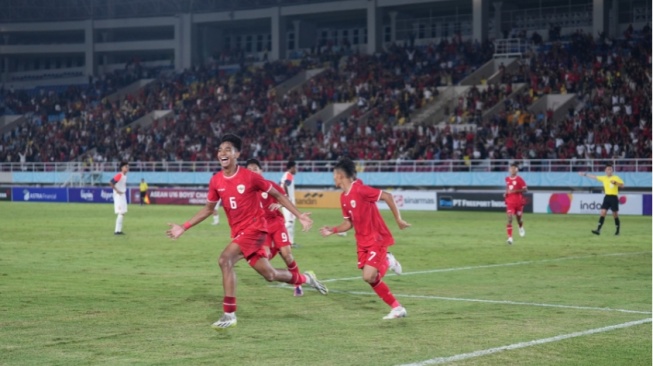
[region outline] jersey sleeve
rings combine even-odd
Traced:
[[[604,182],[606,181],[608,177],[606,176],[597,176],[596,179],[600,182]]]
[[[116,183],[121,180],[122,176],[122,173],[117,173],[112,179],[111,181],[115,184]]]
[[[217,189],[215,176],[210,180],[209,187],[207,197],[207,202],[216,203],[220,201],[220,197]]]
[[[278,191],[280,193],[285,196],[287,196],[287,194],[283,188],[277,184],[271,181],[267,181],[269,184],[270,182],[271,187]]]
[[[380,199],[382,192],[382,190],[362,184],[358,187],[358,192],[363,200],[370,202],[376,202]]]
[[[282,177],[281,183],[284,187],[284,192],[286,186],[290,186],[292,184],[294,176],[286,171]]]
[[[252,184],[255,189],[259,191],[268,192],[270,191],[272,187],[273,187],[271,183],[264,179],[261,175],[254,173],[251,174],[252,178]]]
[[[527,189],[527,185],[524,179],[520,177],[519,176],[519,180],[521,187],[521,189]]]
[[[619,177],[617,176],[615,176],[613,177],[615,181],[621,184],[624,184],[623,180]]]

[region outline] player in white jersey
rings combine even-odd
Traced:
[[[124,235],[122,229],[124,216],[127,212],[127,174],[129,170],[129,166],[127,162],[121,162],[119,166],[120,171],[113,177],[109,183],[113,191],[114,211],[117,216],[116,221],[114,235]]]
[[[295,184],[294,177],[297,171],[296,164],[294,161],[291,160],[287,162],[285,174],[281,177],[279,184],[285,190],[285,194],[294,205],[296,203],[295,198]],[[294,222],[295,216],[283,207],[282,212],[284,216],[285,222],[285,226],[288,233],[289,239],[293,247],[297,246],[294,240]]]

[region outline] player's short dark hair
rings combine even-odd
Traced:
[[[344,157],[339,160],[334,166],[334,170],[339,170],[343,171],[348,178],[355,178],[356,176],[356,166],[354,162],[349,158],[348,157]]]
[[[608,162],[605,164],[605,168],[611,167],[609,168],[614,168],[613,165],[613,163],[612,162]]]
[[[221,139],[220,144],[224,143],[225,142],[229,142],[233,145],[236,150],[240,151],[242,146],[242,141],[239,137],[234,134],[225,134]]]
[[[286,165],[286,170],[290,169],[296,166],[296,162],[293,160],[289,160]]]
[[[260,169],[262,169],[262,167],[259,160],[254,158],[247,159],[246,166],[248,166],[252,164],[256,165]]]
[[[514,167],[519,168],[519,164],[517,162],[513,162],[509,165],[512,167]]]
[[[125,161],[121,161],[119,165],[119,167],[121,170],[123,166],[128,166],[129,164],[129,163]]]

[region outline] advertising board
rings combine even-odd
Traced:
[[[469,211],[501,212],[505,212],[506,208],[505,200],[502,193],[469,193],[447,192],[437,194],[437,206],[438,210]],[[533,212],[533,195],[528,193],[524,195],[525,201],[524,212],[529,213]]]
[[[534,212],[539,213],[562,214],[599,214],[604,196],[603,194],[577,194],[560,192],[554,193],[538,193],[534,194]],[[625,215],[642,215],[643,211],[642,194],[625,194],[619,196],[619,213]]]

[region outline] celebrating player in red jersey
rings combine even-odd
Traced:
[[[382,319],[391,319],[403,317],[407,315],[406,309],[396,300],[382,279],[389,267],[399,274],[401,273],[401,267],[392,254],[387,252],[387,248],[394,244],[394,238],[380,215],[376,202],[382,200],[388,205],[394,216],[397,224],[401,230],[411,226],[402,219],[391,194],[365,185],[362,181],[356,178],[356,168],[354,162],[347,158],[343,158],[334,166],[334,181],[336,186],[343,190],[341,197],[341,204],[344,220],[340,225],[333,227],[324,227],[319,230],[323,236],[327,236],[355,228],[358,257],[358,268],[362,270],[363,280],[370,284],[379,297],[392,308],[391,312]]]
[[[261,203],[265,213],[265,217],[268,227],[268,237],[265,246],[270,252],[268,258],[271,260],[276,254],[280,253],[290,272],[299,274],[299,270],[292,254],[290,238],[286,229],[284,215],[280,209],[282,207],[277,200],[266,192],[261,192]],[[256,159],[249,159],[246,164],[247,169],[260,175],[263,173],[260,162]],[[294,296],[303,296],[303,291],[301,285],[295,285]],[[272,181],[266,180],[271,184],[273,188],[280,192],[284,192],[282,187]]]
[[[167,236],[173,239],[179,238],[184,232],[212,215],[217,203],[221,199],[231,230],[231,241],[220,254],[219,263],[223,277],[224,299],[223,303],[224,315],[211,326],[217,330],[225,329],[236,325],[236,299],[235,295],[236,281],[234,266],[237,261],[243,258],[263,277],[268,281],[276,281],[299,285],[307,283],[324,295],[328,292],[327,288],[318,281],[313,273],[309,271],[303,274],[293,273],[285,269],[275,269],[270,264],[263,246],[266,240],[268,229],[259,197],[261,192],[265,192],[277,199],[280,204],[290,210],[299,220],[305,230],[311,229],[312,221],[308,213],[302,213],[284,196],[275,189],[260,175],[238,166],[237,161],[242,143],[240,138],[232,134],[226,134],[221,140],[217,155],[223,170],[213,175],[210,181],[206,205],[188,221],[183,226],[169,223],[170,229],[166,231]]]
[[[513,229],[512,225],[513,215],[516,216],[519,227],[519,235],[524,238],[525,234],[525,230],[523,226],[523,215],[524,199],[523,195],[527,190],[526,182],[518,175],[518,163],[511,163],[509,170],[511,175],[505,178],[506,186],[506,191],[504,195],[506,204],[507,222],[506,230],[508,238],[507,243],[511,245],[513,242],[512,233]]]

